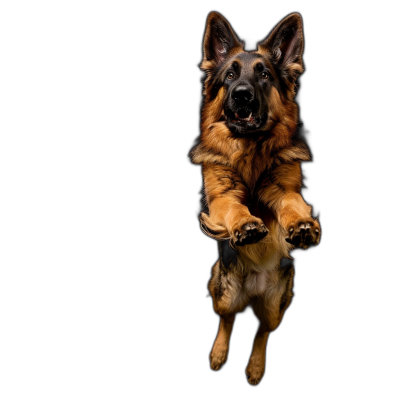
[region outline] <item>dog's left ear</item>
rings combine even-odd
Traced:
[[[282,20],[264,40],[258,43],[258,51],[263,53],[268,52],[273,55],[273,60],[280,66],[287,67],[291,64],[297,64],[302,68],[303,66],[302,57],[304,45],[302,19],[300,13],[293,13]]]

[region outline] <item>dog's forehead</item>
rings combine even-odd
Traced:
[[[236,57],[236,59],[240,61],[240,63],[244,66],[252,66],[256,60],[259,60],[263,58],[263,56],[259,53],[251,53],[247,52],[243,51],[245,52],[239,53]]]
[[[242,68],[242,69],[247,70],[253,70],[255,64],[263,59],[263,57],[261,54],[253,52],[242,52],[235,57],[236,61],[238,61]]]

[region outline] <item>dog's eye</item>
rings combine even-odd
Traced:
[[[269,75],[267,71],[263,71],[261,74],[261,77],[264,79],[268,79],[269,77]]]
[[[227,76],[227,79],[232,80],[234,77],[234,73],[233,72],[229,72]]]

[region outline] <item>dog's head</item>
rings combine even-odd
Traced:
[[[297,107],[293,101],[296,85],[296,79],[303,71],[302,55],[303,51],[303,43],[302,20],[300,14],[296,13],[291,14],[281,21],[263,41],[259,42],[257,50],[248,52],[243,50],[244,42],[239,39],[226,19],[217,12],[211,12],[208,16],[203,46],[203,59],[201,67],[207,74],[205,85],[206,104],[209,106],[208,115],[212,114],[215,120],[208,118],[208,122],[214,122],[224,120],[231,131],[236,134],[243,135],[260,131],[266,131],[289,116],[291,120],[297,119]]]

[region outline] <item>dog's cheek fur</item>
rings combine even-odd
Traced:
[[[213,123],[219,121],[223,114],[223,102],[226,94],[225,92],[225,88],[221,87],[218,91],[216,96],[211,100],[207,100],[204,105],[202,112],[202,130],[208,129]]]
[[[290,64],[285,67],[281,67],[277,68],[277,74],[279,74],[280,89],[283,95],[289,100],[293,100],[297,92],[298,84],[298,79],[303,72],[304,72],[304,68],[299,64]]]

